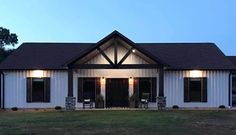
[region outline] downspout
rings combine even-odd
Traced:
[[[2,77],[1,82],[2,83],[1,88],[1,92],[0,90],[1,94],[0,93],[1,97],[2,98],[0,98],[2,102],[1,101],[0,108],[5,109],[5,105],[4,100],[5,102],[5,95],[4,97],[5,93],[5,88],[4,83],[5,85],[4,77],[5,79],[4,74],[5,73],[1,72]]]
[[[228,98],[229,98],[228,103],[229,107],[233,106],[231,104],[232,99],[231,101],[232,95],[231,97],[232,91],[231,92],[232,84],[231,86],[232,82],[232,77],[231,79],[232,75],[232,71],[230,71],[229,76],[228,80],[229,78],[229,91],[228,89],[229,93]]]
[[[5,109],[5,76],[3,72],[2,73],[2,109]]]

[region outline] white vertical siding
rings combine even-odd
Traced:
[[[184,100],[184,83],[183,78],[185,77],[189,77],[189,71],[167,71],[166,73],[165,71],[164,84],[164,93],[167,98],[167,105],[168,107],[172,107],[173,105],[177,105],[181,107],[219,107],[219,105],[223,105],[228,106],[228,104],[229,98],[228,100],[229,92],[229,72],[227,71],[203,71],[203,77],[207,77],[207,102],[203,103],[204,102],[194,102],[196,103],[191,102],[185,103]]]
[[[78,82],[77,78],[80,77],[97,77],[114,78],[121,78],[138,77],[156,77],[158,76],[157,71],[157,69],[78,69],[74,74],[73,85],[74,93],[73,93],[77,101],[78,87]],[[105,84],[101,84],[101,93],[105,98]],[[130,84],[129,87],[129,94],[133,93],[133,84]],[[82,104],[76,101],[76,107],[82,107]],[[155,105],[156,107],[156,104]]]
[[[208,94],[206,103],[200,103],[202,102],[194,103],[184,103],[184,85],[183,78],[189,76],[189,71],[166,71],[164,75],[164,93],[167,98],[167,107],[172,107],[173,105],[177,105],[181,107],[218,107],[219,105],[223,105],[228,106],[229,76],[229,72],[225,71],[203,71],[203,76],[208,78],[207,83],[208,87],[207,94]],[[65,106],[65,98],[67,95],[67,71],[46,71],[46,75],[43,75],[51,78],[51,94],[50,103],[26,103],[26,77],[30,77],[30,71],[10,71],[8,72],[4,72],[5,76],[5,107],[10,108],[15,106],[21,108],[52,108],[56,106]],[[107,69],[82,69],[74,72],[74,95],[77,101],[77,77],[92,77],[119,78],[140,77],[157,77],[157,96],[158,94],[158,74],[156,69]],[[102,84],[101,89],[102,94],[105,95],[105,84]],[[151,103],[149,106],[156,107],[156,103]],[[132,94],[133,88],[131,84],[129,89]],[[76,106],[79,107],[82,105],[76,102]]]
[[[51,86],[50,103],[27,103],[26,100],[26,78],[31,76],[31,72],[29,71],[12,71],[10,72],[4,72],[5,76],[5,107],[8,108],[14,107],[25,108],[53,108],[56,106],[60,106],[64,107],[65,105],[65,98],[67,95],[67,72],[65,71],[45,71],[45,72],[44,76],[52,78],[51,79]]]

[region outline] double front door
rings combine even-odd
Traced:
[[[128,78],[107,78],[106,81],[106,107],[128,107],[129,102],[128,101],[129,96],[128,87],[129,87],[128,82]]]

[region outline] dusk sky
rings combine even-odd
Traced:
[[[227,55],[236,55],[236,0],[151,0],[95,0],[86,0],[82,1],[78,0],[0,0],[0,26],[7,28],[18,35],[19,42],[18,46],[23,42],[96,42],[108,34],[115,30],[117,30],[135,42],[212,42],[216,43],[221,50]]]

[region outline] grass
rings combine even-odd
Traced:
[[[236,111],[225,111],[227,110],[219,111],[133,111],[123,110],[119,111],[111,110],[98,111],[93,111],[56,112],[10,112],[12,111],[4,112],[0,112],[0,134],[52,134],[56,135],[83,134],[102,134],[106,135],[115,134],[127,134],[131,135],[148,134],[163,134],[167,135],[176,134],[187,135],[194,134],[198,135],[201,134],[236,134]]]

